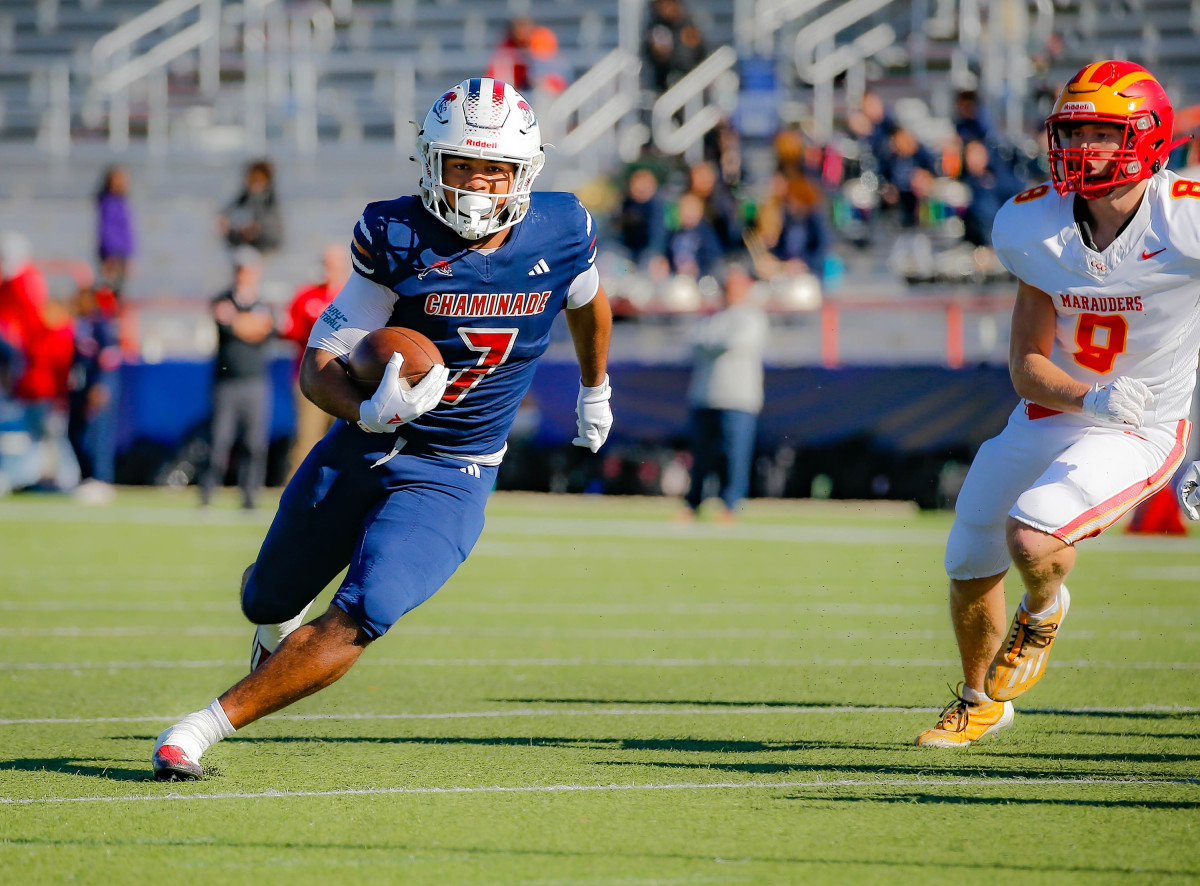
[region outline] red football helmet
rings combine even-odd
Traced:
[[[1119,186],[1150,177],[1162,169],[1169,152],[1186,141],[1187,136],[1171,143],[1174,121],[1171,103],[1160,83],[1144,68],[1129,61],[1109,60],[1088,65],[1073,76],[1063,90],[1046,122],[1052,180],[1058,193],[1077,192],[1086,199],[1104,196]],[[1111,123],[1123,128],[1121,147],[1115,150],[1069,147],[1072,127],[1084,123]],[[1088,173],[1089,161],[1114,161],[1105,175],[1097,176]]]

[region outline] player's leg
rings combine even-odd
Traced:
[[[213,385],[213,415],[211,432],[209,465],[200,483],[201,502],[206,505],[210,502],[214,490],[223,484],[236,434],[237,426],[237,415],[232,401],[231,382],[221,381]]]
[[[1001,435],[986,442],[976,455],[956,503],[956,516],[946,546],[945,567],[950,580],[950,611],[963,669],[963,684],[956,696],[944,709],[936,725],[917,736],[917,745],[952,748],[962,747],[1011,725],[1013,717],[1012,705],[993,701],[983,692],[987,669],[1003,639],[1006,620],[1004,578],[1010,562],[1005,539],[1006,513],[1023,490],[1033,481],[1053,455],[1044,453],[1048,441],[1032,431],[1025,416],[1017,412]]]
[[[336,432],[315,448],[283,493],[278,510],[254,564],[242,576],[242,608],[250,621],[267,625],[268,654],[274,652],[281,639],[297,627],[309,605],[332,579],[349,563],[365,520],[385,492],[385,476],[370,471],[371,455],[357,458],[345,453],[345,438],[339,439]],[[189,715],[160,735],[154,749],[153,764],[157,779],[194,778],[201,776],[200,756],[210,744],[232,734],[233,727],[219,700],[214,700],[208,707]],[[268,657],[257,649],[265,638],[260,628],[255,634],[255,667]],[[342,649],[346,656],[356,657],[360,649]],[[320,680],[311,676],[305,678],[309,684],[318,684]],[[282,696],[295,690],[285,686]],[[324,626],[333,631],[339,622]]]
[[[248,456],[242,466],[239,481],[243,508],[253,509],[257,495],[265,480],[270,428],[270,388],[267,379],[246,381],[242,397],[244,438]]]
[[[264,663],[207,708],[190,715],[160,736],[153,755],[156,778],[200,778],[199,756],[213,743],[232,734],[234,730],[326,687],[344,675],[370,641],[382,635],[397,619],[435,593],[467,556],[482,530],[486,502],[498,468],[463,464],[452,459],[399,456],[377,474],[391,490],[364,521],[348,574],[328,612],[311,624],[296,629]],[[254,586],[262,556],[246,585]]]
[[[985,689],[993,699],[1014,699],[1032,687],[1044,674],[1052,646],[1070,607],[1071,598],[1064,581],[1075,562],[1075,541],[1100,533],[1140,502],[1166,485],[1185,454],[1188,430],[1186,421],[1176,425],[1142,428],[1135,434],[1119,429],[1092,427],[1064,451],[1014,504],[1007,525],[1008,544],[1013,561],[1021,575],[1027,593],[1016,611],[1005,642],[989,668]]]
[[[732,514],[749,493],[757,418],[755,414],[739,410],[721,410],[722,442],[726,463],[726,480],[722,490],[722,497],[728,513]]]
[[[703,500],[705,483],[714,466],[716,448],[720,442],[720,424],[719,411],[703,408],[693,408],[691,415],[692,431],[692,465],[690,486],[685,499],[687,505],[693,511],[698,510]]]

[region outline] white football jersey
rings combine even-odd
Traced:
[[[1057,315],[1056,337],[1050,360],[1074,379],[1092,385],[1128,375],[1145,383],[1158,398],[1147,425],[1188,418],[1200,351],[1200,185],[1166,170],[1154,176],[1133,219],[1108,248],[1099,253],[1085,246],[1073,217],[1074,193],[1061,196],[1046,182],[1010,199],[995,216],[993,246],[1005,267],[1025,283],[1051,295]]]

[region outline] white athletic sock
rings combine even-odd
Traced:
[[[235,731],[218,700],[214,700],[209,706],[184,717],[181,721],[160,734],[155,746],[155,752],[164,745],[173,745],[181,748],[193,762],[198,762],[202,754],[213,744],[225,738],[233,735]]]
[[[257,639],[268,651],[273,653],[284,639],[302,625],[305,617],[312,604],[310,601],[297,616],[284,622],[276,624],[259,625],[256,633]]]
[[[986,704],[993,703],[993,700],[983,692],[964,686],[962,693],[962,698],[970,704]]]
[[[1059,595],[1057,592],[1051,604],[1046,609],[1035,613],[1030,611],[1027,606],[1027,596],[1022,599],[1021,608],[1025,610],[1027,614],[1028,623],[1036,624],[1044,621],[1056,614],[1059,608]]]

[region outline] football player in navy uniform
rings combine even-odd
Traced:
[[[159,736],[152,757],[156,779],[198,779],[201,755],[213,742],[336,681],[353,665],[365,647],[440,588],[467,556],[483,529],[485,504],[506,448],[506,438],[558,313],[564,309],[580,367],[576,444],[596,452],[605,441],[612,423],[606,370],[611,310],[595,268],[596,232],[592,218],[572,194],[531,191],[545,160],[533,109],[514,88],[496,79],[465,80],[435,101],[417,137],[421,165],[420,195],[369,204],[354,228],[350,252],[355,272],[314,327],[301,366],[301,389],[315,404],[341,419],[314,449],[288,485],[259,554],[242,578],[242,610],[256,626],[250,674],[205,708],[187,716]],[[383,325],[418,329],[436,343],[444,359],[410,390],[400,379],[403,357],[394,355],[374,395],[365,402],[341,362],[359,339]],[[328,611],[302,625],[308,606],[334,577],[349,567]]]

